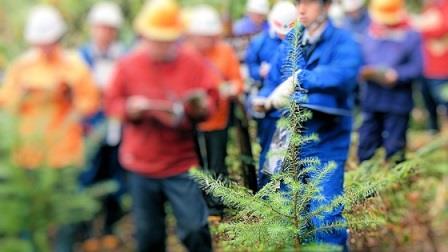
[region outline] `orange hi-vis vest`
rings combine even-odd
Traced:
[[[226,43],[220,42],[204,56],[211,62],[223,81],[228,82],[235,86],[239,93],[243,93],[244,85],[241,73],[240,64],[236,53],[232,47]],[[216,112],[205,122],[200,124],[199,127],[202,131],[209,131],[222,130],[227,127],[230,113],[230,101],[226,98],[221,98]]]
[[[82,165],[83,159],[83,135],[81,121],[84,117],[96,111],[99,105],[99,95],[89,71],[77,54],[59,49],[55,56],[49,59],[36,50],[30,50],[13,63],[6,73],[3,85],[0,90],[0,105],[18,117],[19,140],[14,158],[19,165],[28,168],[35,168],[41,166],[56,168]]]

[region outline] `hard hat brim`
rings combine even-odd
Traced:
[[[90,26],[105,26],[110,27],[116,29],[120,29],[122,25],[122,22],[118,22],[102,20],[91,20],[89,23]]]
[[[268,16],[269,12],[270,11],[261,10],[251,9],[247,9],[247,13],[251,13],[261,15]]]
[[[194,36],[211,37],[217,37],[222,35],[221,31],[220,33],[214,32],[187,32],[187,35]]]
[[[273,27],[272,30],[276,33],[282,35],[286,35],[294,28],[289,29],[288,27],[288,29],[284,28],[279,28]]]
[[[369,12],[371,17],[373,21],[380,24],[391,25],[395,25],[400,23],[406,19],[406,15],[404,10],[400,10],[392,13],[385,13],[380,11],[374,10],[370,10]]]
[[[140,29],[136,31],[142,36],[147,39],[166,42],[170,42],[178,40],[183,34],[182,29],[168,29],[150,28],[146,28],[144,29]]]
[[[41,45],[46,44],[52,44],[57,42],[61,40],[63,37],[65,33],[65,28],[64,28],[57,31],[49,33],[43,34],[45,33],[39,33],[31,31],[26,31],[25,36],[25,41],[29,44]]]
[[[189,27],[186,32],[188,35],[199,36],[210,36],[208,37],[220,36],[223,34],[223,30],[222,27],[221,27],[214,29],[201,30],[192,28],[193,27]]]

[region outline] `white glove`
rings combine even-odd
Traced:
[[[132,96],[127,99],[126,104],[126,109],[128,114],[131,118],[136,119],[139,117],[146,111],[151,108],[151,103],[146,97],[138,95],[134,96]]]
[[[234,83],[230,82],[223,82],[219,87],[220,96],[223,98],[225,98],[237,96],[238,92],[238,91]]]
[[[271,104],[273,108],[280,109],[286,107],[288,104],[291,96],[294,92],[294,88],[298,80],[297,81],[297,76],[300,71],[301,70],[299,70],[278,86],[268,98],[267,97],[268,101],[267,103]]]
[[[266,78],[267,74],[268,75],[271,68],[271,65],[269,63],[263,62],[262,63],[260,67],[259,73],[261,77]]]
[[[253,97],[252,104],[253,110],[258,113],[263,113],[270,110],[272,107],[272,106],[268,99],[263,97],[255,97],[254,99]]]

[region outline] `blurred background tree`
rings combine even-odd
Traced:
[[[56,230],[63,226],[75,225],[83,221],[91,220],[100,209],[100,201],[104,196],[117,190],[117,185],[112,182],[104,182],[88,188],[79,188],[78,177],[82,170],[78,167],[69,167],[62,169],[53,169],[43,164],[33,169],[25,169],[17,165],[13,157],[14,150],[20,143],[17,124],[18,118],[5,112],[0,112],[0,211],[3,215],[0,219],[0,251],[10,252],[51,251],[52,243],[56,240],[55,234]],[[87,151],[99,144],[92,138],[87,144]]]
[[[26,22],[26,17],[30,8],[39,3],[46,3],[56,6],[62,13],[69,27],[69,31],[64,41],[69,46],[73,47],[78,46],[86,41],[88,35],[86,21],[89,9],[93,4],[102,0],[85,0],[81,1],[75,0],[0,0],[0,69],[4,68],[7,62],[19,54],[25,47],[23,40],[23,28]],[[204,3],[215,6],[221,13],[227,25],[231,25],[232,21],[237,19],[244,15],[246,0],[179,0],[183,6],[189,6]],[[116,2],[122,7],[126,20],[122,35],[125,42],[131,43],[133,39],[132,22],[139,10],[146,0],[109,0]],[[410,9],[414,11],[418,9],[421,5],[422,0],[407,0]],[[272,5],[279,0],[271,0]]]
[[[101,0],[85,0],[81,1],[75,0],[19,0],[15,1],[7,0],[0,0],[0,69],[5,67],[6,63],[19,54],[26,46],[23,41],[23,31],[26,21],[27,14],[32,7],[39,3],[46,3],[56,6],[62,13],[67,23],[69,31],[63,41],[69,46],[75,47],[85,42],[88,36],[88,29],[86,21],[89,10],[92,5]],[[185,6],[189,6],[202,3],[212,4],[222,12],[224,17],[232,18],[234,19],[244,14],[244,9],[245,1],[237,0],[181,0],[180,2]],[[122,7],[126,20],[121,35],[124,41],[130,43],[133,39],[132,21],[146,0],[110,0],[118,3]]]

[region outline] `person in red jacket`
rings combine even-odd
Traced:
[[[422,14],[413,20],[414,27],[422,33],[424,52],[424,79],[422,87],[422,92],[427,109],[429,113],[429,129],[435,133],[440,130],[438,119],[437,108],[440,106],[448,106],[448,0],[427,0]]]
[[[120,150],[120,162],[131,173],[129,184],[134,206],[133,212],[137,231],[137,251],[165,251],[166,230],[165,221],[165,202],[169,202],[177,221],[178,235],[189,251],[211,251],[212,247],[207,218],[207,207],[200,189],[188,173],[189,169],[198,165],[198,158],[195,150],[194,131],[195,125],[207,119],[218,103],[217,76],[200,54],[182,44],[180,40],[183,25],[181,21],[180,9],[174,0],[153,0],[145,6],[135,22],[135,29],[142,38],[141,43],[136,50],[119,61],[112,81],[106,93],[105,102],[106,110],[110,116],[121,120],[124,125],[124,133]]]

